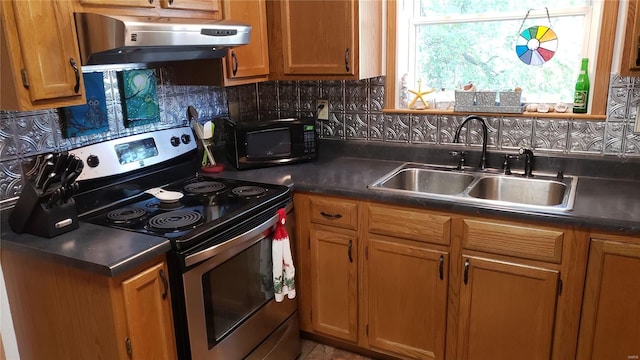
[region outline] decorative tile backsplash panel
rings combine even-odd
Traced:
[[[62,136],[58,109],[30,112],[12,112],[0,111],[0,168],[2,175],[0,182],[0,201],[16,197],[20,193],[22,178],[31,171],[29,163],[35,155],[48,152],[68,150],[109,139],[166,128],[187,125],[186,109],[189,104],[197,107],[201,119],[213,119],[229,115],[237,121],[247,121],[291,117],[314,117],[316,98],[329,99],[329,120],[320,122],[319,137],[341,141],[380,141],[421,145],[426,144],[452,146],[456,129],[465,117],[453,115],[383,114],[385,87],[385,77],[380,77],[357,81],[277,81],[224,88],[208,86],[174,86],[160,74],[157,91],[161,117],[159,122],[131,128],[125,128],[117,78],[115,69],[103,72],[109,124],[108,132],[66,139]],[[635,126],[636,108],[640,103],[640,78],[627,78],[612,74],[606,121],[597,121],[509,116],[486,116],[490,149],[510,150],[528,146],[538,152],[592,156],[640,157],[640,135],[633,133]],[[461,132],[459,142],[467,147],[480,148],[482,140],[482,132],[478,122],[471,121]]]
[[[233,90],[237,94],[229,97],[230,103],[237,102],[241,110],[240,119],[264,119],[294,116],[313,116],[313,105],[316,98],[329,99],[329,120],[320,121],[320,137],[325,139],[393,142],[398,143],[448,145],[453,144],[455,132],[464,117],[455,115],[382,114],[384,99],[384,76],[360,81],[277,81],[244,86]],[[606,120],[582,120],[520,117],[511,115],[484,117],[488,125],[489,149],[515,149],[526,147],[540,152],[594,155],[610,155],[640,157],[640,135],[633,133],[635,126],[636,108],[640,103],[640,78],[630,78],[612,74]],[[476,148],[482,145],[482,130],[477,122],[469,122],[461,132],[460,143]],[[251,93],[253,97],[242,97],[242,93]]]
[[[199,118],[203,120],[214,119],[228,114],[227,100],[224,88],[209,86],[177,86],[164,83],[160,76],[157,84],[158,104],[160,108],[160,121],[129,128],[125,128],[116,70],[108,70],[103,72],[105,94],[107,105],[107,115],[109,123],[109,131],[77,137],[64,138],[61,131],[61,120],[58,109],[28,112],[20,112],[0,111],[0,170],[2,174],[0,181],[0,201],[9,199],[19,196],[23,177],[31,175],[32,169],[31,163],[37,154],[65,151],[106,140],[155,130],[187,125],[186,110],[188,105],[192,105],[199,111]]]

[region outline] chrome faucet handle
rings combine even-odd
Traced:
[[[463,170],[465,165],[465,155],[467,155],[467,152],[465,151],[451,151],[448,153],[452,156],[459,156],[458,164],[456,168],[456,170]]]

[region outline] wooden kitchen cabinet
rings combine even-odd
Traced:
[[[628,7],[627,12],[625,29],[622,55],[620,61],[620,74],[623,76],[636,76],[640,75],[640,1],[636,0],[630,0],[626,3]]]
[[[329,196],[295,193],[294,200],[298,222],[297,267],[301,330],[365,352],[405,359],[549,359],[561,360],[576,358],[582,299],[589,244],[589,231],[571,227],[471,216],[407,206],[401,206]],[[349,258],[349,242],[353,251],[353,263]]]
[[[76,11],[96,12],[111,15],[155,16],[170,17],[181,17],[188,18],[192,17],[216,19],[222,19],[222,15],[221,0],[76,0]]]
[[[1,10],[0,61],[1,92],[0,109],[24,111],[53,108],[63,106],[78,105],[86,103],[79,53],[71,6],[68,1],[8,1],[0,1]]]
[[[559,271],[471,256],[463,256],[464,266],[463,284],[460,291],[460,305],[459,324],[460,336],[458,342],[458,359],[550,359],[553,339]]]
[[[24,359],[176,359],[176,352],[169,286],[162,277],[168,272],[164,256],[152,260],[116,277],[109,277],[62,264],[56,261],[35,257],[21,252],[2,249],[2,267],[20,355]]]
[[[451,216],[414,209],[378,204],[367,204],[367,236],[365,248],[366,262],[364,277],[366,281],[366,300],[361,306],[367,310],[366,327],[368,345],[371,349],[403,357],[423,359],[444,359],[446,327],[448,281],[449,277],[449,251]]]
[[[640,238],[604,235],[593,235],[591,241],[580,330],[578,353],[577,359],[637,359],[640,355],[640,280]]]
[[[229,50],[224,62],[225,72],[225,85],[228,86],[259,82],[268,80],[269,70],[269,55],[266,8],[266,0],[235,0],[233,1],[224,1],[224,18],[251,25],[251,39],[249,44],[234,48]]]
[[[219,0],[159,0],[159,4],[161,8],[166,9],[191,10],[199,11],[216,12],[220,12],[220,5],[221,5]]]
[[[316,1],[294,0],[281,0],[267,2],[270,49],[270,80],[319,79],[361,79],[384,75],[385,71],[383,51],[385,51],[383,31],[386,23],[385,14],[386,1],[346,0]]]
[[[455,221],[454,237],[460,241],[453,244],[452,252],[459,253],[452,277],[457,284],[451,287],[451,302],[456,303],[451,308],[448,325],[449,334],[447,358],[466,359],[564,359],[575,358],[576,345],[588,241],[587,233],[569,228],[546,226],[521,222],[466,217]]]
[[[129,335],[126,341],[127,350],[132,359],[170,359],[175,358],[176,354],[175,338],[173,329],[172,310],[169,296],[168,272],[166,262],[160,262],[127,279],[122,282],[122,290],[125,306],[127,329]]]
[[[312,323],[314,331],[352,342],[357,342],[358,299],[357,288],[357,235],[354,231],[332,228],[313,224],[310,231],[311,273],[311,290],[313,295],[312,306]]]
[[[157,0],[79,0],[80,5],[89,5],[112,6],[116,6],[136,8],[155,8]]]
[[[337,198],[296,195],[293,200],[299,229],[298,258],[303,266],[297,266],[301,285],[309,284],[300,294],[301,330],[327,335],[350,342],[356,342],[358,338],[358,241],[357,226],[358,206],[357,202]]]

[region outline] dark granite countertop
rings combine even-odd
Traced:
[[[446,151],[414,146],[326,141],[321,144],[323,150],[319,159],[313,162],[249,170],[238,171],[228,165],[225,171],[214,176],[293,186],[295,191],[339,196],[433,209],[471,215],[491,215],[516,220],[536,220],[550,224],[578,226],[589,230],[615,232],[621,234],[640,234],[640,159],[600,159],[588,160],[546,156],[536,156],[536,169],[550,171],[564,170],[565,174],[579,176],[574,207],[571,211],[535,211],[508,207],[473,204],[419,197],[396,195],[367,189],[367,185],[406,162],[416,162],[451,165],[452,160]],[[26,234],[14,234],[5,220],[10,210],[2,212],[1,246],[64,262],[70,265],[109,276],[115,276],[170,250],[171,246],[167,239],[94,225],[81,222],[79,229],[48,239]],[[499,152],[490,152],[490,164],[500,164]],[[600,173],[614,178],[598,177]],[[475,161],[474,154],[470,154],[471,162]],[[224,158],[218,154],[217,159]]]
[[[107,276],[117,276],[146,262],[170,250],[171,246],[168,239],[80,222],[79,228],[51,238],[46,238],[25,233],[17,234],[12,231],[7,220],[9,211],[3,211],[0,237],[0,248],[30,253],[43,258],[61,262],[70,266]]]
[[[451,159],[441,153],[418,157],[414,156],[415,146],[410,152],[402,151],[403,145],[394,146],[348,145],[336,142],[323,147],[332,146],[338,147],[314,162],[268,168],[239,171],[227,168],[220,176],[257,181],[293,185],[295,191],[342,196],[402,205],[408,205],[472,215],[493,215],[515,220],[533,220],[547,222],[551,224],[572,225],[595,231],[615,232],[622,234],[640,234],[640,179],[633,176],[640,176],[640,161],[616,158],[599,161],[537,156],[537,169],[552,172],[563,170],[565,174],[579,176],[573,211],[549,210],[541,211],[495,205],[466,203],[393,194],[367,189],[369,184],[406,162],[419,162],[451,165]],[[606,178],[594,176],[598,174],[619,176],[622,178]],[[493,164],[500,164],[498,154],[493,154]],[[373,159],[366,156],[374,156],[387,159]],[[403,155],[390,156],[394,152]]]

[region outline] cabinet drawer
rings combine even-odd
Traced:
[[[334,198],[310,198],[311,208],[311,221],[314,223],[323,224],[351,229],[357,229],[358,202]]]
[[[532,227],[525,224],[520,224],[492,221],[464,219],[463,224],[463,234],[462,243],[464,248],[474,250],[535,260],[538,260],[560,264],[564,237],[564,231],[552,228]]]
[[[374,204],[368,204],[368,231],[372,233],[403,238],[424,242],[448,245],[450,241],[451,217],[446,215],[420,210]]]

